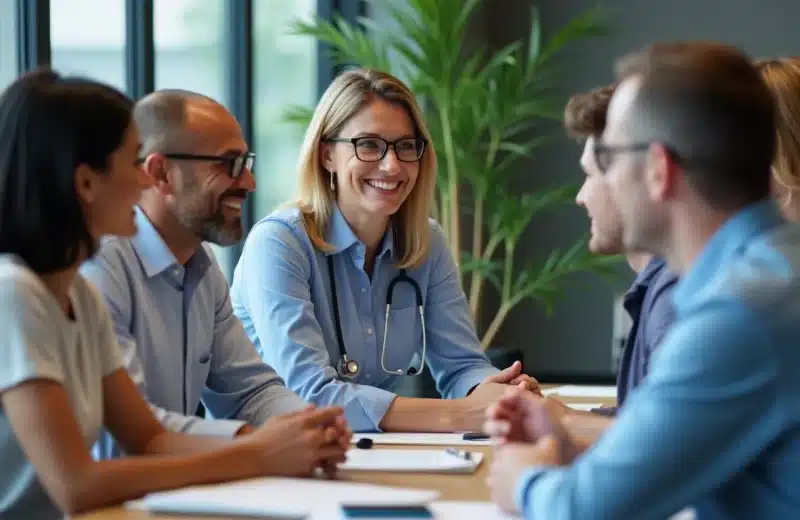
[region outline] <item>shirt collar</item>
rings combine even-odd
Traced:
[[[171,267],[179,265],[176,259],[152,223],[139,206],[135,206],[135,220],[137,232],[131,239],[131,244],[139,259],[146,276],[151,278],[162,273]],[[187,265],[194,264],[203,267],[209,265],[211,261],[202,245],[192,256]]]
[[[333,212],[328,226],[325,239],[334,249],[326,254],[337,254],[348,249],[356,244],[364,246],[355,234],[349,224],[346,220],[337,204],[334,204]],[[393,226],[390,225],[382,240],[380,249],[376,257],[380,257],[386,254],[393,254],[394,249],[393,238]]]
[[[633,291],[639,288],[647,288],[656,276],[666,264],[662,259],[655,257],[654,256],[642,271],[638,273],[629,291]]]
[[[746,207],[727,220],[713,235],[675,289],[673,299],[676,304],[689,301],[692,296],[700,291],[720,268],[732,257],[739,254],[753,237],[785,223],[774,201],[770,199],[755,203]]]

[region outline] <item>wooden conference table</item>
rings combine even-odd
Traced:
[[[408,488],[432,489],[440,492],[439,500],[468,501],[486,501],[490,499],[486,481],[491,461],[491,447],[471,447],[470,451],[483,451],[486,455],[485,459],[474,473],[467,475],[459,475],[419,473],[341,472],[338,478],[342,480]],[[77,520],[144,520],[176,518],[172,516],[155,515],[146,512],[127,510],[122,507],[113,507],[74,517]],[[614,405],[616,400],[594,397],[557,397],[568,404],[577,403],[602,403],[608,406]],[[180,516],[181,520],[208,520],[209,517]],[[413,449],[423,449],[442,450],[439,446],[414,446]],[[544,388],[563,385],[542,385]],[[372,449],[383,449],[377,445]],[[395,449],[400,446],[390,446]]]

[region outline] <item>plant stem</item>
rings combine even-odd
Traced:
[[[440,202],[438,215],[440,223],[445,235],[448,244],[450,243],[452,234],[451,233],[449,218],[448,207],[445,193],[441,189],[439,192]]]
[[[502,304],[511,300],[511,290],[513,270],[513,266],[515,243],[510,240],[506,240],[506,248],[504,260],[504,267],[502,289]]]
[[[460,260],[461,256],[460,237],[460,217],[458,204],[459,202],[459,186],[454,145],[450,123],[449,108],[446,95],[442,95],[437,104],[440,108],[440,115],[444,145],[448,171],[448,190],[449,214],[450,248],[455,259],[457,268],[459,272],[459,280],[461,280]]]
[[[483,257],[483,240],[484,226],[483,217],[487,188],[485,185],[476,190],[475,199],[475,206],[473,222],[472,257],[477,260]],[[485,278],[478,270],[474,270],[471,276],[469,301],[471,314],[475,323],[478,322],[481,305],[480,295]],[[486,172],[490,171],[494,164],[499,146],[499,133],[493,130],[491,134],[489,149],[487,153],[485,167]]]
[[[481,341],[482,350],[487,350],[491,344],[492,341],[499,330],[507,315],[511,308],[508,302],[500,305],[494,317],[486,331]]]
[[[475,197],[474,210],[472,248],[472,256],[474,261],[478,261],[482,257],[483,251],[483,215],[485,200],[483,196],[479,195]],[[480,273],[478,269],[472,270],[470,285],[470,296],[469,301],[471,314],[474,322],[477,322],[480,309],[480,291],[484,278]]]
[[[485,277],[481,277],[479,283],[475,286],[470,286],[470,306],[473,316],[477,316],[480,309],[480,306],[482,291],[484,285]],[[481,261],[490,261],[493,256],[495,251],[501,241],[496,234],[495,236],[490,238],[485,248],[481,257]]]
[[[504,261],[504,268],[501,295],[501,303],[498,310],[486,331],[481,341],[481,345],[484,350],[489,348],[494,337],[502,325],[508,313],[518,302],[511,296],[511,282],[513,271],[513,258],[515,247],[515,243],[510,240],[506,240],[506,249]]]
[[[528,296],[528,294],[518,293],[502,304],[495,315],[485,333],[481,341],[482,350],[487,350],[490,346],[492,341],[504,322],[508,314],[512,310],[522,301]]]

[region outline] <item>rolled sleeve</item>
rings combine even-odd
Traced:
[[[379,425],[396,395],[383,389],[339,380],[326,347],[322,329],[315,315],[310,289],[312,251],[305,248],[290,228],[282,222],[268,220],[259,224],[250,232],[236,270],[233,293],[236,314],[243,320],[261,358],[276,369],[288,386],[303,398],[319,406],[335,405],[343,407],[347,421],[354,431],[379,431]]]
[[[432,221],[430,258],[432,262],[431,275],[425,302],[426,331],[428,343],[428,361],[439,392],[446,398],[460,398],[466,396],[471,389],[482,382],[486,377],[497,374],[498,370],[490,364],[482,349],[470,314],[467,300],[460,283],[457,270],[450,251],[446,246],[443,234],[439,225]]]
[[[620,412],[615,426],[571,466],[536,474],[528,473],[517,496],[528,518],[553,520],[579,518],[648,520],[665,518],[706,496],[748,466],[773,440],[785,426],[787,419],[777,405],[777,359],[769,332],[753,312],[741,306],[731,304],[693,311],[692,316],[676,324],[660,349],[651,373]]]

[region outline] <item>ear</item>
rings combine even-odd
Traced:
[[[98,174],[86,164],[80,164],[75,171],[75,190],[80,201],[87,205],[94,203],[100,196],[99,184],[101,181]]]
[[[144,173],[150,177],[152,186],[164,195],[170,195],[172,192],[172,187],[169,176],[169,161],[160,153],[148,154],[142,166]]]
[[[672,198],[676,192],[679,176],[679,168],[672,155],[668,149],[661,143],[655,143],[650,146],[648,157],[648,167],[646,168],[645,181],[650,199],[654,202],[663,202]]]
[[[335,154],[332,143],[320,142],[319,147],[320,162],[327,172],[332,172],[336,171],[335,160]]]

